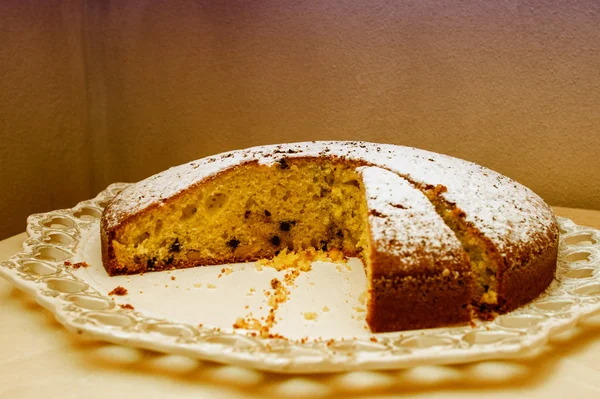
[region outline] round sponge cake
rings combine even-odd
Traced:
[[[349,256],[361,256],[369,282],[368,323],[373,332],[433,327],[468,321],[475,316],[487,317],[516,308],[535,298],[551,283],[555,272],[559,233],[555,216],[547,204],[531,190],[487,168],[456,158],[408,147],[360,142],[308,142],[257,147],[215,155],[172,168],[128,187],[105,208],[101,223],[103,262],[109,275],[127,274],[271,258],[283,250],[338,250]]]

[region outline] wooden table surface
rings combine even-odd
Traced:
[[[99,342],[84,340],[68,332],[31,298],[0,278],[0,398],[138,398],[173,397],[182,398],[327,397],[400,397],[409,396],[447,398],[485,397],[490,398],[600,398],[600,314],[585,320],[576,327],[553,338],[537,356],[515,361],[493,361],[459,366],[423,367],[400,371],[344,373],[320,376],[283,376],[156,353]],[[571,218],[578,224],[600,228],[600,211],[554,207],[558,215]],[[19,251],[25,234],[20,234],[0,242],[0,261]]]

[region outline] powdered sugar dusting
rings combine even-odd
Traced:
[[[206,179],[241,163],[254,161],[263,164],[273,164],[286,158],[303,157],[339,157],[386,169],[405,177],[415,183],[429,185],[444,185],[448,190],[442,194],[446,200],[457,205],[465,212],[467,221],[482,232],[497,248],[500,254],[510,263],[543,251],[558,234],[557,224],[554,214],[541,198],[530,190],[510,179],[484,167],[452,157],[410,147],[351,141],[339,142],[308,142],[263,146],[229,152],[205,158],[169,169],[131,186],[116,197],[106,209],[104,216],[105,227],[110,230],[132,215],[154,205],[159,205],[168,198]]]
[[[424,194],[403,178],[387,170],[375,167],[360,167],[359,172],[363,178],[368,209],[370,210],[369,221],[372,239],[378,243],[374,246],[380,251],[398,257],[401,264],[399,270],[409,272],[412,266],[418,266],[422,273],[442,271],[445,265],[453,265],[452,269],[468,266],[467,258],[459,241],[451,230],[436,212],[434,207]]]

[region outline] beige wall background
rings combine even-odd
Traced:
[[[222,1],[32,1],[1,2],[0,69],[2,76],[0,171],[1,238],[23,230],[26,214],[67,206],[93,195],[113,181],[135,181],[175,164],[230,149],[268,143],[324,139],[357,139],[415,146],[464,158],[487,166],[526,184],[553,205],[600,209],[600,4],[594,0],[553,2],[549,0],[457,1]]]
[[[81,55],[82,42],[81,31],[83,17],[81,1],[34,1],[0,0],[0,240],[24,230],[26,217],[33,213],[70,206],[92,194],[91,178],[93,171],[87,156],[90,147],[87,124],[84,60]]]

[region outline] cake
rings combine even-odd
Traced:
[[[102,262],[110,276],[272,258],[282,251],[341,251],[344,255],[362,257],[368,282],[367,322],[373,332],[380,332],[435,327],[467,322],[473,317],[487,318],[516,308],[535,298],[551,283],[555,272],[559,233],[555,216],[547,204],[529,189],[504,176],[476,164],[448,156],[408,147],[360,142],[311,142],[263,146],[215,155],[172,168],[130,186],[114,198],[105,209],[101,222]]]

